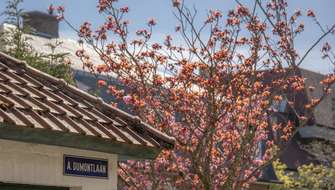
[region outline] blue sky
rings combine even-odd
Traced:
[[[134,30],[143,26],[149,18],[153,17],[157,19],[158,25],[155,29],[156,37],[159,38],[166,34],[172,34],[177,23],[172,13],[170,0],[118,0],[123,4],[129,5],[130,9],[129,19]],[[46,10],[50,4],[65,6],[67,19],[77,27],[83,22],[88,20],[95,25],[101,24],[103,20],[96,10],[97,0],[25,0],[21,7],[27,10]],[[324,26],[329,26],[335,23],[335,0],[289,0],[292,11],[298,9],[305,10],[308,8],[314,9]],[[199,14],[199,18],[203,18],[208,10],[213,9],[220,9],[225,13],[236,5],[235,0],[185,0],[189,6],[195,6],[198,10]],[[311,23],[311,20],[305,20],[306,31],[297,44],[298,49],[302,51],[315,41],[320,33]],[[316,71],[325,72],[329,71],[331,67],[322,61],[318,53],[319,48],[309,56],[305,66]],[[75,38],[75,33],[63,23],[61,23],[60,32],[63,37]],[[5,6],[6,0],[0,0],[0,12],[2,12]],[[328,39],[334,47],[335,45],[335,35],[331,35]],[[250,3],[250,0],[242,0],[242,2]]]

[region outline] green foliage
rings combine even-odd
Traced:
[[[303,165],[298,168],[297,172],[287,172],[287,166],[277,160],[273,164],[278,178],[284,185],[275,185],[271,188],[274,190],[311,190],[309,189],[318,190],[335,190],[335,161],[333,162],[331,167],[329,167],[322,165],[308,164],[310,165]]]
[[[10,52],[11,55],[17,58],[21,58],[25,57],[25,54],[32,50],[28,42],[29,38],[24,36],[24,32],[28,32],[29,28],[23,28],[22,25],[22,16],[24,15],[23,11],[24,10],[19,8],[19,4],[23,2],[23,0],[8,0],[7,3],[5,10],[5,11],[1,14],[5,16],[5,22],[10,24],[14,27],[9,28],[8,30],[4,30],[1,35],[1,40],[2,44],[1,45],[2,51]]]
[[[51,64],[40,56],[38,55],[30,54],[26,54],[24,58],[21,59],[24,60],[31,66],[39,70],[49,74],[55,77],[64,79],[67,82],[71,84],[75,84],[74,83],[72,72],[70,66],[65,64]]]
[[[12,24],[16,26],[21,26],[21,17],[22,17],[24,13],[23,14],[23,9],[19,8],[19,4],[23,2],[23,0],[7,0],[7,4],[5,8],[5,11],[1,14],[6,16],[5,20],[6,22]]]
[[[55,43],[48,43],[44,45],[50,49],[50,53],[46,54],[35,52],[28,41],[32,40],[25,33],[29,33],[30,29],[22,26],[22,21],[21,21],[24,11],[18,7],[24,0],[8,0],[7,3],[6,9],[3,13],[5,16],[6,22],[14,26],[6,31],[3,31],[0,35],[0,50],[5,52],[10,55],[18,59],[26,61],[29,65],[35,68],[51,75],[55,77],[64,79],[67,83],[74,84],[74,82],[70,65],[66,63],[66,57],[69,53],[56,53],[56,49],[63,43],[57,40],[56,39]]]

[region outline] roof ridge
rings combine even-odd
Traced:
[[[304,68],[299,68],[299,70],[304,72],[308,72],[322,76],[326,76],[328,74],[323,74],[323,73],[311,70]]]
[[[148,132],[157,137],[162,139],[168,143],[172,144],[176,141],[174,137],[170,137],[167,135],[154,128],[148,124],[144,122],[137,116],[133,116],[129,114],[118,108],[112,106],[106,103],[99,97],[94,96],[72,85],[67,83],[65,80],[57,78],[32,67],[27,64],[26,61],[22,61],[0,51],[0,60],[5,64],[9,63],[13,67],[17,66],[21,67],[32,74],[34,74],[41,78],[46,80],[54,84],[54,85],[61,86],[63,91],[65,89],[71,93],[75,94],[89,101],[94,102],[97,106],[101,106],[102,112],[109,115],[112,113],[125,120],[135,125],[139,125],[145,129]]]

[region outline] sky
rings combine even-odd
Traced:
[[[130,20],[131,28],[133,31],[144,26],[148,19],[153,18],[157,20],[158,24],[154,31],[155,37],[157,40],[161,40],[166,34],[173,34],[177,22],[172,13],[171,2],[170,0],[119,0],[120,4],[129,6],[130,10],[128,18]],[[79,28],[80,24],[86,21],[90,21],[95,26],[97,26],[103,22],[103,17],[98,12],[96,7],[98,0],[24,0],[21,6],[24,10],[38,10],[45,11],[50,4],[57,5],[63,5],[66,10],[65,16],[75,27]],[[309,8],[315,11],[320,19],[323,26],[330,26],[335,24],[335,0],[289,0],[291,12],[298,9],[305,10]],[[237,5],[234,0],[185,0],[186,4],[191,7],[195,7],[198,11],[199,15],[199,21],[204,18],[209,10],[214,9],[219,9],[226,13]],[[312,24],[311,20],[305,20],[305,26],[306,26],[304,35],[301,36],[296,45],[298,50],[303,52],[318,38],[320,31]],[[315,71],[325,73],[331,71],[333,67],[328,64],[320,58],[319,51],[321,47],[317,47],[307,59],[305,64],[302,66]],[[67,26],[63,22],[60,25],[60,33],[62,37],[77,39],[76,34]],[[331,45],[335,47],[335,35],[331,35],[326,39],[331,42]],[[0,0],[0,12],[2,12],[6,4],[6,0]],[[243,2],[248,4],[252,0],[240,0]],[[3,17],[1,17],[0,22],[3,22]]]

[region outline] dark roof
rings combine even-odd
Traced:
[[[261,174],[257,181],[269,182],[278,183],[279,181],[276,175],[272,164],[271,164],[267,166],[263,169]]]
[[[335,98],[334,100],[335,94],[334,96],[335,91],[335,87],[333,84],[332,88],[333,92],[320,102],[320,104],[315,108],[313,113],[315,121],[315,124],[335,128],[334,124],[335,118]],[[322,74],[307,70],[303,69],[299,69],[301,70],[301,75],[305,78],[306,94],[309,100],[313,98],[318,98],[322,96],[323,92],[323,87],[320,83],[320,81],[324,79],[326,76]],[[316,88],[312,91],[306,89],[310,86],[314,86]]]
[[[28,11],[23,13],[22,17],[27,18],[35,17],[39,17],[45,19],[56,21],[58,22],[58,21],[55,15],[49,14],[45,12],[39,11],[33,10],[35,11]]]
[[[313,111],[312,116],[312,123],[302,128],[298,128],[298,133],[294,136],[292,141],[287,144],[283,153],[280,157],[281,162],[285,163],[289,170],[296,170],[298,166],[311,163],[319,163],[318,158],[315,158],[299,146],[304,140],[319,139],[334,141],[335,139],[335,128],[334,124],[335,114],[335,103],[334,94],[335,90],[334,85],[332,87],[333,93],[327,96]],[[294,102],[294,108],[298,114],[308,114],[308,110],[305,109],[305,105],[314,98],[318,98],[322,96],[323,92],[323,87],[320,83],[326,76],[322,74],[300,68],[295,70],[288,70],[288,76],[300,76],[305,78],[305,90],[298,92],[287,91],[286,94],[289,100]],[[272,164],[262,171],[262,174],[258,180],[259,181],[276,182],[277,178],[273,170]],[[274,79],[282,77],[280,74],[274,74],[270,72],[265,72],[266,82],[270,82]],[[312,91],[308,90],[309,86],[316,88]]]
[[[300,115],[310,115],[309,111],[304,106],[314,98],[320,98],[323,93],[323,85],[319,83],[327,76],[320,73],[315,72],[300,68],[292,69],[287,68],[285,72],[276,73],[269,71],[264,71],[264,83],[272,83],[273,80],[284,77],[284,73],[287,76],[297,76],[305,78],[305,90],[297,92],[289,89],[287,92],[284,92],[290,101],[294,102],[294,108],[296,112]],[[311,115],[313,116],[312,121],[309,125],[313,125],[316,124],[322,126],[330,127],[334,127],[335,117],[335,84],[330,88],[334,91],[330,95],[326,96],[316,107]],[[309,90],[309,86],[313,86],[315,88],[313,91]]]
[[[110,142],[116,142],[122,145],[123,144],[160,149],[163,148],[173,148],[175,139],[164,134],[143,122],[137,117],[109,105],[100,98],[91,95],[75,87],[68,84],[62,80],[53,77],[29,66],[24,62],[20,61],[0,52],[0,122],[19,127],[74,134],[78,136],[88,136]]]
[[[315,125],[313,126],[308,126],[301,128],[298,129],[299,134],[301,138],[306,139],[321,139],[331,141],[335,141],[335,132],[334,128],[324,127],[326,126],[319,126]]]
[[[132,108],[129,104],[126,104],[115,97],[113,94],[109,93],[108,86],[111,85],[115,87],[117,87],[117,89],[121,89],[125,91],[125,93],[131,91],[118,80],[112,77],[103,75],[94,75],[91,73],[85,71],[79,70],[75,70],[74,68],[73,73],[73,77],[76,82],[76,86],[82,90],[86,91],[87,92],[92,92],[96,94],[100,97],[107,103],[116,103],[118,108],[130,114],[134,114],[134,112]],[[107,85],[100,87],[97,86],[99,80],[103,80],[107,82],[108,85]]]

